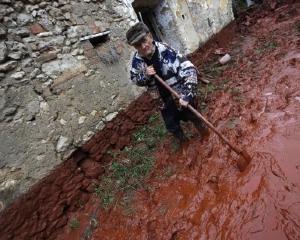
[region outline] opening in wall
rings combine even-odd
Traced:
[[[134,1],[132,5],[138,17],[139,21],[143,22],[147,25],[156,41],[163,41],[163,37],[161,31],[160,31],[157,23],[156,22],[156,14],[155,16],[154,8],[159,4],[160,0],[148,1],[136,1],[138,0]]]
[[[91,35],[86,36],[81,38],[80,41],[82,41],[89,40],[89,41],[93,46],[94,48],[108,41],[109,39],[109,35],[110,31],[106,31],[104,32],[103,32]]]

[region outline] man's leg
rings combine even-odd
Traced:
[[[173,99],[169,99],[171,100],[166,101],[163,108],[161,109],[161,113],[165,123],[165,125],[168,131],[172,133],[181,143],[185,142],[187,139],[183,132],[183,131],[180,125],[180,113]]]
[[[185,108],[181,110],[180,116],[179,118],[184,121],[191,121],[200,134],[204,137],[205,136],[208,134],[208,129],[204,122],[200,119],[193,113],[189,110]],[[194,99],[190,104],[196,109],[196,104]]]

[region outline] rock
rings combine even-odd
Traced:
[[[71,70],[82,69],[82,64],[78,61],[72,56],[68,54],[65,54],[62,59],[58,60],[50,61],[52,62],[44,63],[42,66],[42,71],[48,75],[59,75],[65,71],[67,70]]]
[[[0,42],[0,63],[4,62],[6,59],[8,55],[8,50],[6,44],[4,42]]]
[[[22,62],[22,68],[27,68],[32,66],[33,60],[30,58],[26,58],[28,59],[24,59]]]
[[[95,71],[92,69],[90,69],[90,71],[89,69],[85,75],[87,77],[91,76],[91,75],[95,74]],[[97,111],[96,110],[96,112],[97,112]]]
[[[0,3],[9,4],[11,3],[11,0],[1,0]]]
[[[84,123],[87,118],[86,116],[81,116],[80,118],[79,116],[78,124],[80,125]]]
[[[11,75],[10,77],[16,80],[20,80],[21,79],[25,76],[25,72],[23,71],[19,71],[21,72],[17,72]]]
[[[4,25],[0,24],[0,38],[4,38],[6,35],[7,30],[6,29]]]
[[[29,102],[26,107],[28,118],[25,119],[27,120],[31,120],[34,116],[40,112],[40,102],[36,100]]]
[[[38,50],[45,49],[49,49],[54,46],[56,46],[57,49],[57,46],[62,46],[64,42],[65,38],[65,36],[55,36],[57,37],[52,37],[48,39],[43,41],[39,41],[38,46]]]
[[[42,1],[39,5],[40,8],[45,8],[48,4],[48,3],[43,1],[43,3]]]
[[[17,60],[21,59],[23,54],[21,53],[23,52],[12,52],[10,53],[9,53],[8,57],[13,60]]]
[[[98,110],[94,110],[89,114],[92,115],[94,118],[98,112],[96,111]]]
[[[23,38],[23,37],[27,37],[30,36],[30,31],[26,28],[21,28],[15,31],[15,33],[19,36]]]
[[[108,114],[105,118],[105,121],[108,122],[115,118],[117,116],[118,112],[116,112]]]
[[[25,45],[23,43],[15,41],[6,41],[6,44],[9,50],[11,51],[18,52],[27,53],[27,49]]]
[[[14,9],[18,12],[21,12],[23,10],[24,6],[24,5],[21,1],[17,1],[14,5]]]
[[[5,74],[4,73],[0,73],[0,80],[4,78],[5,76]]]
[[[12,189],[14,189],[16,187],[17,183],[17,181],[12,179],[9,179],[5,181],[0,184],[0,193],[3,193],[5,191],[12,191]]]
[[[22,13],[20,14],[19,14],[17,18],[17,22],[19,26],[24,26],[31,22],[32,22],[33,18],[32,20],[32,16],[27,14]]]
[[[81,56],[77,56],[77,59],[81,61],[81,60],[85,60],[88,59],[84,56],[80,55]]]
[[[38,37],[42,38],[45,37],[53,36],[53,33],[51,32],[40,32],[42,33],[38,33],[37,36]]]
[[[61,136],[60,136],[57,143],[56,147],[56,151],[59,152],[65,152],[63,151],[67,150],[68,146],[70,145],[69,140],[67,137]]]
[[[33,79],[39,74],[41,73],[40,69],[39,68],[35,68],[30,74],[30,78]]]
[[[96,127],[96,130],[100,131],[101,130],[105,127],[105,123],[102,121],[101,121],[96,125],[95,129]]]
[[[40,55],[37,59],[37,61],[43,64],[44,63],[48,62],[57,58],[57,52],[55,51],[49,51],[51,52],[47,52]]]
[[[59,121],[61,125],[64,125],[62,126],[66,125],[67,121],[63,120],[65,119],[60,119],[60,121]]]
[[[91,139],[92,137],[95,133],[91,131],[88,131],[90,132],[86,132],[88,133],[83,136],[83,141],[84,143]]]
[[[15,61],[10,61],[8,62],[7,62],[3,64],[0,65],[0,72],[7,72],[11,70],[12,70],[17,67],[18,63]]]
[[[37,14],[37,11],[35,10],[33,10],[31,14],[33,18],[36,18]]]
[[[0,110],[1,110],[5,107],[6,103],[6,99],[4,95],[5,94],[5,90],[4,89],[0,89]]]
[[[75,56],[79,54],[79,49],[76,49],[72,51],[71,54],[73,56]]]
[[[47,102],[43,101],[40,103],[40,108],[43,114],[44,113],[48,113],[49,111],[49,106]]]
[[[40,33],[45,32],[45,30],[40,24],[36,23],[32,25],[31,24],[30,29],[31,33],[36,35]]]
[[[72,48],[65,46],[67,47],[63,47],[62,52],[62,54],[65,54],[70,53],[71,49]]]
[[[6,116],[10,116],[14,114],[17,110],[17,108],[15,107],[10,107],[5,109],[4,108],[3,114]]]
[[[13,28],[19,26],[17,24],[12,18],[8,17],[4,17],[3,22],[5,26],[9,28]]]
[[[24,38],[22,39],[24,43],[31,43],[36,42],[36,38],[34,37],[26,37],[28,38]]]

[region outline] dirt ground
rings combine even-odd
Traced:
[[[72,218],[76,220],[72,227],[66,226],[57,239],[112,239],[156,239],[160,240],[191,239],[241,239],[245,240],[274,239],[300,239],[300,55],[300,4],[282,6],[271,12],[255,9],[245,15],[239,24],[231,43],[221,50],[229,52],[233,60],[224,66],[214,64],[220,56],[213,52],[217,49],[212,47],[204,56],[201,50],[191,56],[192,60],[211,82],[199,90],[203,102],[201,108],[206,117],[234,143],[246,149],[252,157],[252,162],[244,172],[239,172],[236,166],[237,156],[211,132],[207,139],[201,140],[193,131],[187,146],[172,152],[172,138],[165,138],[156,152],[154,169],[146,179],[144,185],[135,192],[130,203],[131,212],[124,213],[124,208],[116,204],[106,209],[102,208],[97,197],[92,198],[83,209],[73,214]],[[189,125],[184,130],[189,131]]]

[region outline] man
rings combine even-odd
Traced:
[[[143,86],[148,88],[151,91],[157,90],[163,102],[163,106],[161,109],[161,113],[167,129],[182,143],[187,140],[180,125],[180,120],[193,122],[193,123],[200,133],[205,134],[207,131],[202,122],[191,112],[186,108],[188,104],[194,105],[197,87],[197,71],[194,65],[185,57],[175,51],[166,44],[154,41],[148,27],[143,23],[139,22],[133,26],[127,31],[126,36],[128,44],[134,47],[137,51],[133,57],[131,70],[130,72],[132,81],[138,86]],[[181,95],[181,97],[177,105],[170,92],[163,87],[154,77],[153,74],[158,74],[166,83]]]

